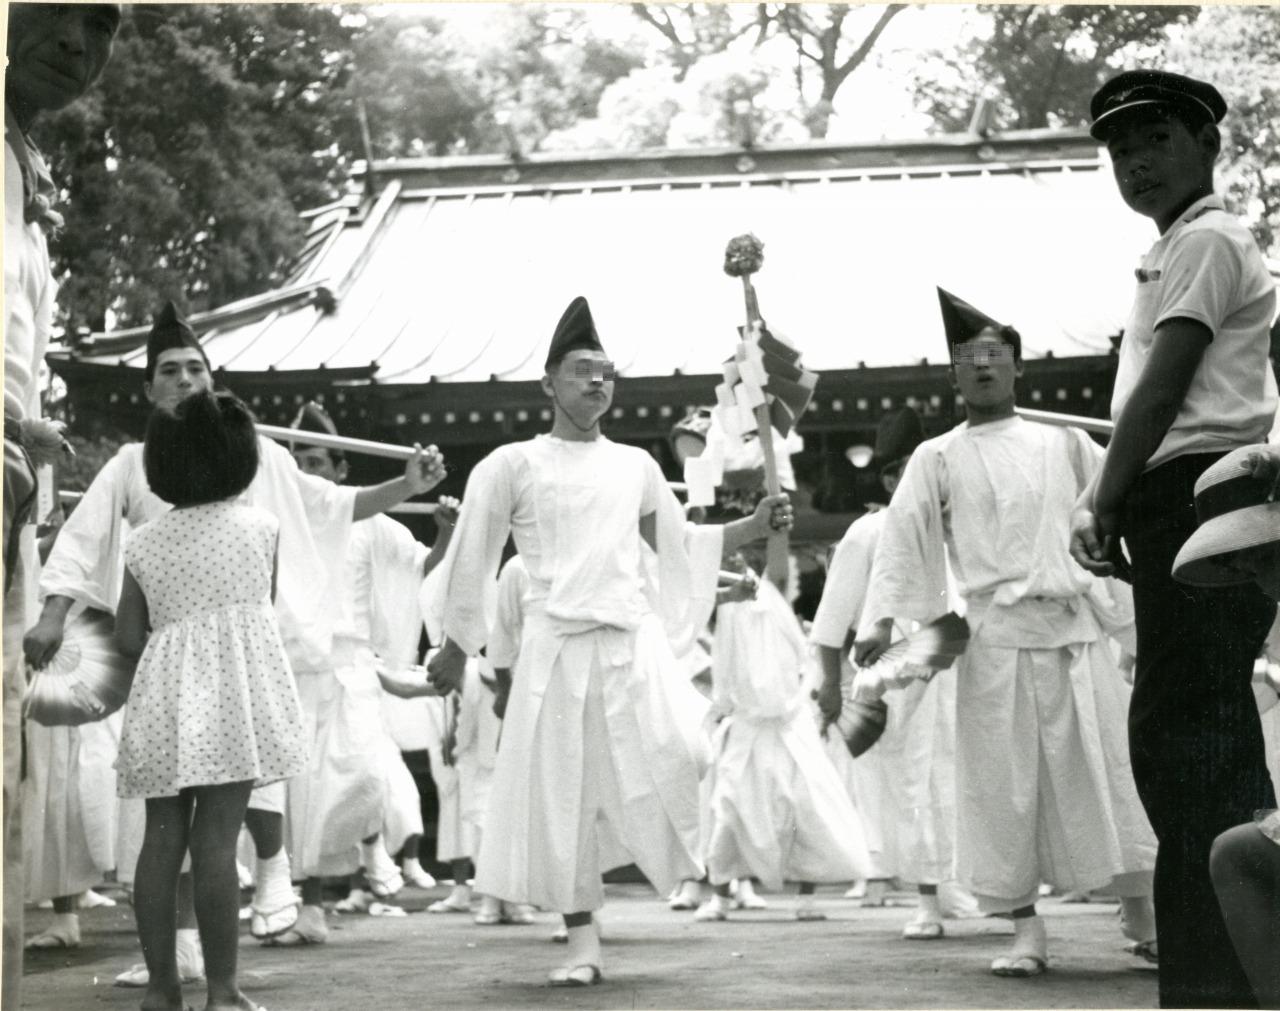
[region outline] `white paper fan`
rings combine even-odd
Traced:
[[[34,672],[24,694],[24,712],[30,718],[46,726],[77,725],[101,719],[118,710],[128,698],[136,665],[117,650],[114,637],[114,620],[108,613],[87,609],[67,623],[61,646],[45,668]]]
[[[950,612],[891,644],[875,662],[864,668],[858,668],[854,681],[853,697],[863,701],[876,701],[890,688],[903,687],[914,680],[929,680],[939,671],[950,667],[967,647],[970,633],[968,625],[963,617]]]

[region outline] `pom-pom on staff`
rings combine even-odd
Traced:
[[[726,428],[739,437],[754,430],[759,439],[764,461],[766,492],[772,496],[781,493],[773,434],[775,427],[784,437],[799,419],[812,396],[818,376],[800,366],[800,354],[765,328],[751,276],[763,267],[763,242],[750,233],[731,238],[725,250],[723,272],[742,281],[747,320],[733,359],[725,364],[725,383],[717,389],[718,408]],[[779,588],[785,584],[788,572],[788,535],[785,530],[772,532],[767,541],[766,574]]]

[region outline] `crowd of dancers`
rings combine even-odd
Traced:
[[[402,753],[427,750],[441,812],[435,857],[450,864],[454,888],[429,910],[473,914],[479,924],[530,923],[536,910],[562,916],[564,953],[547,977],[552,986],[593,986],[605,978],[598,920],[608,870],[633,864],[671,905],[711,924],[794,884],[798,919],[822,919],[816,886],[899,880],[919,894],[902,939],[940,942],[947,914],[1008,917],[1013,941],[989,962],[998,977],[1036,976],[1050,965],[1050,938],[1037,904],[1046,888],[1115,900],[1128,951],[1158,965],[1163,1006],[1271,1006],[1279,999],[1280,848],[1265,733],[1275,756],[1275,685],[1264,652],[1277,611],[1280,521],[1270,509],[1280,463],[1261,448],[1278,410],[1266,339],[1276,297],[1255,245],[1212,193],[1223,101],[1210,84],[1150,70],[1114,77],[1092,99],[1093,134],[1109,148],[1122,196],[1162,232],[1141,270],[1116,382],[1114,433],[1106,453],[1080,430],[1025,421],[1014,409],[1023,346],[1017,330],[939,288],[942,325],[966,422],[927,441],[910,410],[884,419],[875,458],[890,504],[855,522],[835,550],[814,621],[804,624],[760,560],[760,545],[794,523],[787,494],[764,494],[750,513],[724,524],[695,523],[649,454],[604,437],[617,377],[584,297],[573,300],[553,331],[541,384],[555,411],[550,433],[498,448],[472,470],[462,500],[436,503],[438,540],[427,550],[385,511],[440,484],[446,465],[436,448],[415,446],[400,478],[351,488],[331,420],[317,404],[302,410],[291,448],[261,436],[246,405],[220,389],[197,334],[170,302],[149,333],[143,393],[153,407],[143,443],[126,445],[102,468],[65,522],[36,549],[23,484],[49,435],[33,384],[51,309],[42,164],[24,134],[34,114],[57,105],[33,76],[11,78],[7,102],[6,248],[27,273],[6,274],[5,655],[5,999],[10,1002],[22,900],[53,902],[53,921],[25,941],[38,949],[83,944],[78,912],[109,873],[129,889],[143,958],[117,981],[144,988],[143,1009],[185,1008],[183,986],[204,979],[209,1009],[258,1007],[239,987],[242,877],[253,883],[247,930],[264,945],[304,947],[328,942],[325,883],[346,880],[342,911],[393,914],[403,884],[427,885],[420,797]],[[77,95],[104,65],[120,10],[51,7],[42,23],[10,18],[11,62],[49,43],[94,56]],[[954,611],[965,614],[964,652],[894,667],[895,645]],[[850,729],[849,710],[885,721],[873,745]]]

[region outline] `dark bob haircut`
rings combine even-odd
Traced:
[[[228,392],[202,392],[186,398],[173,407],[155,409],[149,419],[144,450],[144,468],[149,487],[158,497],[176,507],[206,504],[238,496],[250,485],[258,470],[259,456],[254,415],[244,403]]]

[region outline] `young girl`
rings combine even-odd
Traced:
[[[795,914],[798,920],[825,920],[814,900],[815,883],[846,881],[869,877],[870,861],[863,825],[823,748],[802,679],[807,647],[798,621],[783,597],[767,579],[761,581],[754,601],[722,604],[717,608],[713,669],[713,706],[726,714],[715,735],[715,758],[711,790],[712,826],[705,859],[715,894],[694,914],[699,921],[727,919],[729,881],[754,877],[776,891],[786,881],[798,881],[800,898]],[[743,566],[740,556],[730,562]]]
[[[123,652],[140,657],[124,724],[117,766],[120,796],[146,798],[146,827],[134,892],[135,915],[150,979],[143,1009],[184,1008],[175,952],[175,890],[185,851],[190,850],[197,917],[205,954],[209,1009],[256,1009],[237,985],[238,887],[234,847],[253,787],[301,773],[306,764],[301,709],[272,606],[278,523],[267,511],[235,503],[255,475],[259,458],[253,418],[246,406],[231,395],[202,393],[154,412],[148,426],[144,455],[146,477],[152,490],[175,508],[138,529],[126,543],[124,584],[117,614],[116,636]]]

